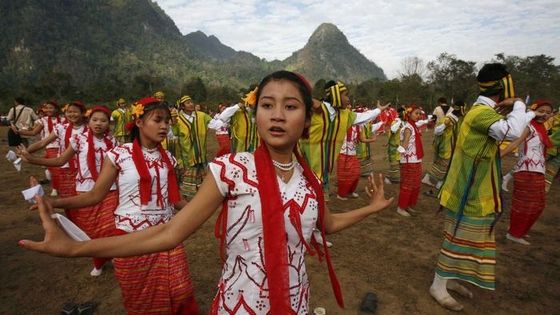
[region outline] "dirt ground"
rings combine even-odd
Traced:
[[[428,288],[433,278],[437,254],[442,241],[443,215],[438,212],[438,200],[421,195],[416,214],[410,218],[401,217],[395,212],[396,204],[348,229],[327,238],[335,244],[331,249],[335,269],[341,283],[346,305],[344,309],[338,307],[331,291],[326,265],[313,257],[306,259],[311,280],[311,309],[320,306],[326,308],[328,314],[357,314],[361,300],[367,292],[375,292],[379,299],[378,314],[448,314],[428,295]],[[0,314],[58,314],[63,304],[69,301],[80,303],[93,300],[98,303],[97,314],[124,314],[120,292],[111,268],[106,269],[102,276],[94,278],[89,275],[91,264],[90,259],[61,259],[23,250],[16,245],[21,238],[42,239],[42,231],[37,214],[29,211],[20,191],[26,188],[27,176],[36,174],[41,180],[44,176],[42,168],[23,164],[22,172],[17,172],[4,157],[7,151],[6,126],[0,129],[0,180],[0,263]],[[491,292],[469,285],[475,296],[473,300],[458,298],[465,305],[464,314],[560,314],[560,188],[557,180],[547,198],[547,206],[542,216],[530,233],[532,246],[518,245],[504,239],[509,219],[507,211],[497,226],[497,291]],[[213,235],[215,216],[185,243],[197,300],[203,312],[207,312],[215,292],[221,266],[218,256],[218,244]],[[379,136],[373,146],[375,171],[387,171],[385,136]],[[342,202],[332,197],[327,206],[335,213],[362,206],[366,201],[362,198]],[[430,167],[432,131],[424,133],[424,145],[427,152],[423,169]],[[209,136],[209,157],[217,150],[214,137]],[[389,195],[397,196],[399,185],[387,185],[386,190]],[[504,158],[504,169],[509,169],[514,161],[513,156]],[[505,193],[506,209],[510,208],[511,193]],[[359,193],[363,195],[362,180]]]

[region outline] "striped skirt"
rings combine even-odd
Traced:
[[[396,161],[391,161],[390,164],[389,169],[386,174],[386,178],[390,180],[393,183],[399,183],[400,181],[400,164],[398,160]]]
[[[429,173],[430,177],[438,181],[443,181],[444,178],[446,174],[450,161],[449,159],[444,159],[440,157],[436,154],[430,170]]]
[[[205,164],[198,164],[194,166],[186,166],[183,174],[181,179],[180,188],[181,193],[187,200],[191,200],[193,198],[207,173],[207,168]]]
[[[456,213],[446,209],[446,216],[444,224],[444,238],[438,259],[436,273],[441,277],[447,279],[457,279],[469,282],[484,289],[495,290],[495,276],[496,254],[495,236],[494,232],[489,233],[491,225],[495,218],[494,214],[483,217],[473,217],[465,216],[462,218],[454,236],[454,232],[457,221]]]
[[[365,176],[364,177],[368,176],[374,171],[373,168],[373,161],[369,155],[368,157],[360,160],[360,170],[361,176]]]
[[[64,198],[69,197],[76,195],[76,178],[77,172],[75,169],[67,168],[59,168],[59,183],[58,194],[60,198]]]
[[[60,177],[60,168],[58,167],[47,167],[48,170],[51,175],[51,186],[52,188],[57,190],[59,189]],[[59,148],[47,148],[45,151],[45,158],[49,158],[48,159],[57,157],[59,154]]]
[[[216,135],[217,143],[218,141],[219,149],[217,153],[216,152],[216,157],[219,157],[226,154],[231,153],[231,145],[229,135],[225,134],[218,134],[220,135]]]
[[[417,163],[400,163],[400,177],[401,175],[399,198],[398,206],[402,209],[406,209],[410,207],[414,207],[417,203],[419,193],[420,193],[422,170],[422,163],[421,162]]]
[[[513,236],[519,238],[524,237],[543,212],[545,205],[545,185],[544,174],[535,172],[527,172],[523,171],[514,173],[514,180],[512,198],[512,205],[511,209],[509,233]]]
[[[557,155],[552,157],[546,161],[545,186],[546,184],[545,189],[547,193],[550,189],[552,183],[558,174],[560,169],[560,154]]]
[[[109,192],[105,198],[98,204],[86,207],[65,210],[68,218],[87,234],[91,239],[111,236],[115,235],[116,231],[114,213],[119,201],[118,191],[114,190]],[[93,257],[93,263],[96,269],[100,269],[111,258],[101,258]]]
[[[356,156],[352,155],[340,154],[338,158],[337,165],[338,194],[340,197],[345,197],[352,193],[356,190],[359,181],[360,175],[360,163]]]
[[[197,305],[194,298],[193,288],[183,245],[181,244],[173,249],[153,254],[113,259],[115,274],[121,289],[125,308],[128,315],[141,314],[199,314]]]

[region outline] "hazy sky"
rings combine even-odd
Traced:
[[[509,55],[525,56],[543,54],[556,57],[555,63],[560,65],[560,0],[508,1],[504,0],[468,1],[464,0],[446,1],[433,0],[421,1],[381,1],[361,0],[357,1],[311,0],[294,1],[290,0],[277,1],[247,0],[220,1],[215,0],[156,0],[184,34],[199,30],[209,35],[215,35],[220,41],[236,50],[245,50],[268,60],[283,59],[304,46],[312,33],[321,23],[328,22],[335,24],[346,36],[353,46],[383,69],[389,78],[395,77],[401,69],[401,62],[405,57],[416,56],[427,62],[433,60],[442,52],[454,53],[460,59],[482,63],[492,58],[497,53],[503,52]]]

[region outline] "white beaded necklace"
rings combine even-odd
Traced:
[[[288,171],[292,170],[295,166],[294,160],[288,163],[281,163],[275,160],[272,160],[274,166],[279,169],[283,171]]]

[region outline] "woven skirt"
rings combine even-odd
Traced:
[[[483,217],[475,217],[463,216],[456,231],[457,217],[455,212],[446,209],[446,216],[444,224],[444,238],[438,259],[436,273],[443,278],[450,279],[457,279],[469,282],[484,289],[495,290],[495,276],[496,254],[495,234],[490,232],[491,225],[495,218],[494,214]]]
[[[184,248],[181,244],[171,250],[145,255],[113,259],[115,274],[121,289],[125,308],[128,315],[141,314],[198,314],[198,307],[194,298],[193,288]]]
[[[519,238],[524,237],[543,212],[545,205],[545,183],[544,174],[535,172],[527,172],[523,171],[514,173],[513,178],[514,180],[512,198],[512,205],[511,209],[509,233],[513,236]]]
[[[338,158],[337,165],[338,194],[340,197],[345,197],[352,193],[356,190],[359,181],[360,175],[360,163],[356,156],[352,155],[340,154]]]
[[[400,163],[400,177],[401,175],[399,198],[398,206],[402,209],[406,209],[410,207],[414,207],[416,205],[420,191],[421,184],[422,168],[422,163]]]

